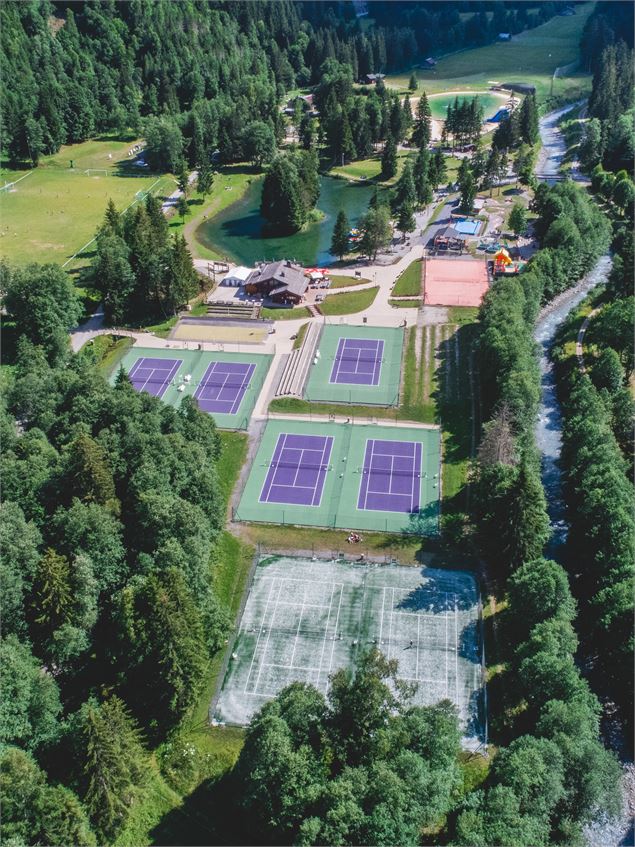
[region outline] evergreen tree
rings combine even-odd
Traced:
[[[389,135],[385,142],[381,160],[381,174],[382,180],[388,180],[395,176],[397,172],[397,147],[394,139],[392,135]]]
[[[466,174],[459,185],[461,194],[460,199],[460,204],[459,208],[462,213],[469,215],[473,212],[474,201],[477,191],[476,183],[470,169],[468,169]]]
[[[537,143],[539,136],[539,130],[538,113],[535,96],[532,92],[525,96],[520,110],[519,129],[521,140],[531,146]]]
[[[306,212],[302,199],[297,169],[289,156],[279,155],[274,159],[267,172],[262,188],[261,215],[272,227],[282,233],[294,232],[301,228],[306,219]]]
[[[114,201],[110,198],[107,205],[101,232],[110,235],[121,236],[122,232],[121,217],[115,206]]]
[[[178,215],[180,215],[183,224],[184,224],[186,215],[188,214],[189,206],[188,202],[185,195],[181,195],[178,197],[176,210]]]
[[[416,226],[416,222],[412,207],[405,203],[398,208],[396,226],[403,234],[405,239],[406,234],[415,230]]]
[[[418,89],[418,81],[417,76],[415,72],[413,72],[410,77],[409,84],[409,91],[414,92]]]
[[[74,496],[85,502],[93,502],[111,507],[117,510],[115,502],[115,490],[113,476],[106,452],[102,446],[86,433],[80,433],[70,444],[65,455],[65,468],[63,473],[64,487],[64,496],[69,503]]]
[[[407,134],[412,127],[413,123],[413,118],[411,105],[409,96],[407,93],[403,101],[402,113],[402,133]]]
[[[276,153],[276,140],[271,126],[267,123],[263,121],[252,121],[245,128],[243,136],[243,148],[245,157],[257,168],[261,168],[265,164],[271,163]]]
[[[135,795],[135,790],[144,776],[147,768],[139,730],[120,699],[113,696],[100,705],[90,702],[81,710],[77,723],[82,736],[82,754],[78,764],[82,768],[84,788],[83,797],[85,805],[98,833],[110,841],[126,820]]]
[[[198,699],[208,658],[201,616],[181,574],[173,567],[168,570],[151,575],[138,586],[126,590],[123,600],[126,630],[129,640],[125,653],[134,657],[129,673],[131,702],[135,702],[135,709],[145,721],[163,728],[174,725]],[[160,692],[150,683],[158,671],[161,675],[162,685]]]
[[[550,534],[549,520],[546,509],[545,497],[538,471],[527,459],[522,458],[516,482],[512,490],[507,522],[508,531],[503,531],[504,555],[511,566],[534,560],[539,557]]]
[[[423,146],[418,152],[413,169],[413,177],[416,191],[417,203],[418,207],[425,207],[431,203],[433,198],[432,188],[430,182],[430,152]]]
[[[333,232],[330,250],[331,254],[337,256],[342,261],[343,257],[349,250],[349,237],[350,227],[348,219],[344,211],[340,209],[335,223]]]
[[[440,185],[444,183],[447,177],[447,168],[444,155],[441,149],[437,149],[434,154],[432,161],[434,165],[430,170],[430,181],[435,190]]]
[[[125,320],[130,308],[130,300],[135,284],[135,277],[129,262],[130,251],[123,239],[115,234],[109,234],[110,230],[106,230],[98,235],[96,256],[92,269],[94,284],[102,296],[106,320],[114,326],[121,325]]]
[[[417,107],[416,116],[412,136],[413,143],[419,148],[423,148],[429,146],[431,135],[431,111],[425,90],[423,91],[419,100]]]
[[[182,160],[180,164],[178,176],[177,181],[179,190],[181,191],[183,197],[187,197],[189,190],[189,174],[185,160]]]
[[[44,632],[46,637],[50,637],[54,631],[62,625],[70,615],[73,600],[71,590],[71,578],[70,563],[66,557],[59,555],[50,547],[40,559],[34,581],[34,600],[35,622]]]
[[[194,267],[192,258],[183,235],[176,235],[170,247],[167,259],[168,263],[165,278],[165,292],[163,301],[165,310],[175,313],[179,307],[187,303],[198,291],[198,282],[199,278]]]
[[[417,204],[417,194],[413,174],[413,168],[409,159],[405,164],[401,175],[395,187],[391,203],[394,212],[406,206],[412,211]]]
[[[211,167],[207,162],[199,166],[198,173],[197,186],[198,192],[204,195],[209,195],[212,190],[214,179],[214,175]]]

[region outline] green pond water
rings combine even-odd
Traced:
[[[356,225],[360,216],[366,212],[374,189],[370,185],[348,183],[344,180],[327,177],[320,178],[320,194],[317,207],[324,215],[323,219],[309,224],[301,231],[293,235],[282,237],[268,237],[263,234],[264,222],[259,213],[263,177],[255,177],[244,196],[229,206],[212,219],[201,224],[194,235],[202,245],[240,264],[251,266],[261,260],[294,259],[306,266],[327,266],[336,260],[329,252],[333,229],[338,212],[344,210],[352,227]]]
[[[447,113],[447,106],[454,103],[456,96],[455,94],[448,94],[439,96],[430,96],[429,101],[432,117],[441,120],[445,120]],[[505,98],[495,96],[492,94],[486,92],[478,94],[479,104],[483,107],[485,120],[491,117],[505,104]],[[474,95],[458,95],[459,103],[463,100],[471,100]]]

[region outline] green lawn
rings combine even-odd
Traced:
[[[97,370],[107,379],[109,379],[126,353],[133,346],[133,339],[129,337],[122,337],[117,340],[111,335],[101,335],[96,337],[82,349],[91,348],[96,358],[96,362]]]
[[[307,307],[296,307],[294,308],[262,308],[260,314],[260,318],[271,320],[293,320],[311,317],[311,314]]]
[[[299,349],[302,345],[305,336],[309,326],[309,321],[301,326],[294,340],[293,344],[292,349]]]
[[[390,185],[396,181],[402,169],[406,159],[411,155],[411,151],[404,151],[402,150],[397,153],[398,165],[397,175],[389,180],[381,181],[381,154],[377,154],[365,159],[356,160],[345,165],[331,168],[328,175],[344,177],[348,179],[369,181],[373,181],[385,185]]]
[[[397,297],[402,296],[421,295],[422,266],[421,258],[411,263],[400,276],[392,290],[392,294]]]
[[[328,316],[346,315],[363,311],[369,307],[373,302],[379,290],[379,286],[355,291],[329,295],[318,307],[322,314]]]
[[[423,90],[432,93],[455,90],[470,91],[485,90],[491,81],[506,82],[525,82],[536,85],[538,99],[544,101],[550,94],[552,77],[556,68],[566,66],[578,60],[580,38],[586,21],[595,6],[594,2],[576,6],[576,15],[569,17],[556,17],[538,27],[515,36],[508,42],[499,42],[479,48],[462,51],[440,58],[434,70],[418,70],[419,93]],[[591,76],[577,74],[555,80],[553,90],[555,96],[568,99],[575,99],[590,88]],[[405,91],[410,77],[410,72],[386,77],[386,84]]]
[[[94,237],[96,229],[103,216],[108,201],[111,197],[120,211],[135,202],[136,193],[150,191],[160,195],[172,193],[176,186],[170,177],[146,174],[143,169],[130,167],[127,153],[134,141],[111,140],[91,140],[77,145],[62,147],[57,154],[47,157],[11,190],[0,192],[0,255],[17,264],[25,264],[31,261],[65,263]],[[12,181],[26,172],[14,172],[4,169],[2,181]],[[84,258],[67,264],[69,271],[86,262]],[[86,174],[87,168],[98,168],[103,172]],[[74,168],[69,168],[72,159]]]
[[[369,283],[370,279],[339,275],[329,274],[329,278],[331,283],[331,289],[336,289],[338,288],[355,286]]]

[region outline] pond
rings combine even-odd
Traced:
[[[207,248],[240,264],[252,266],[258,261],[286,258],[294,259],[306,266],[327,266],[336,260],[329,252],[333,229],[338,212],[344,210],[351,226],[355,226],[360,216],[365,213],[374,190],[370,184],[354,183],[330,177],[320,177],[320,194],[317,207],[325,216],[319,221],[309,224],[300,232],[284,237],[271,237],[263,235],[263,220],[259,213],[263,176],[253,180],[244,196],[210,220],[200,225],[195,234],[196,239]]]
[[[493,116],[506,101],[508,97],[504,95],[502,96],[487,92],[475,93],[464,93],[455,94],[457,93],[438,95],[440,96],[429,96],[429,102],[432,118],[442,120],[446,119],[448,105],[453,104],[457,95],[460,103],[463,99],[471,100],[474,96],[478,96],[479,104],[483,107],[485,120]]]

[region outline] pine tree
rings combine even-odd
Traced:
[[[185,160],[182,160],[180,167],[179,174],[177,179],[178,185],[179,190],[182,192],[183,196],[187,196],[189,189],[189,177],[187,167]]]
[[[106,453],[102,446],[86,433],[80,433],[69,445],[66,456],[66,464],[64,476],[66,498],[70,501],[74,496],[85,502],[94,502],[100,505],[112,504],[115,497],[115,490],[113,476]]]
[[[349,248],[349,237],[350,227],[348,219],[344,211],[340,210],[336,220],[333,232],[330,250],[331,254],[337,256],[341,261]]]
[[[391,179],[397,172],[397,149],[395,141],[391,134],[387,138],[385,143],[381,161],[381,175],[383,180]]]
[[[417,205],[420,207],[426,207],[433,199],[432,189],[429,181],[430,159],[430,154],[426,147],[421,147],[415,160],[413,171],[413,176],[417,198]]]
[[[519,130],[522,141],[532,146],[538,141],[539,133],[539,128],[538,113],[535,96],[534,94],[529,94],[525,96],[520,112]]]
[[[418,81],[416,73],[413,71],[410,78],[408,87],[410,92],[415,92],[418,88]]]
[[[411,105],[409,96],[407,93],[403,101],[402,113],[402,132],[406,135],[413,125],[413,118]]]
[[[434,168],[430,170],[434,175],[433,179],[431,175],[431,184],[435,188],[444,183],[447,176],[447,168],[444,155],[441,149],[437,149],[433,156]]]
[[[403,234],[405,239],[406,234],[415,230],[416,226],[416,221],[414,215],[412,206],[405,203],[400,206],[397,212],[396,226]]]
[[[475,181],[469,168],[460,180],[459,185],[461,194],[460,203],[460,211],[464,214],[468,215],[472,213],[474,201],[477,189]]]
[[[114,696],[99,705],[89,703],[82,712],[81,719],[84,746],[83,769],[85,783],[84,802],[90,816],[99,832],[110,841],[125,821],[134,798],[135,789],[143,777],[146,766],[140,731],[121,700]]]
[[[71,591],[70,565],[67,558],[56,553],[52,548],[48,548],[40,560],[38,565],[33,585],[35,621],[48,637],[66,621],[72,607],[73,599]]]
[[[114,202],[111,197],[108,202],[101,230],[102,232],[120,236],[121,234],[121,217],[115,206]]]
[[[538,558],[542,553],[544,546],[550,535],[550,527],[544,492],[537,469],[523,456],[516,482],[511,490],[506,525],[503,529],[503,554],[509,566],[514,568]]]
[[[200,165],[198,170],[197,187],[199,193],[205,195],[211,194],[214,180],[214,175],[211,166],[207,163]]]
[[[427,147],[430,142],[431,134],[431,111],[425,90],[422,94],[417,105],[416,116],[412,137],[414,144],[420,148]]]
[[[395,188],[391,205],[394,211],[406,206],[413,210],[417,204],[417,194],[413,174],[413,168],[409,159],[405,165]]]
[[[167,311],[173,312],[185,304],[198,292],[198,277],[185,238],[180,235],[176,235],[169,250],[168,265],[166,279],[164,305]]]
[[[189,205],[185,195],[178,196],[177,205],[177,212],[180,216],[184,225],[185,218],[188,213],[189,209]]]

